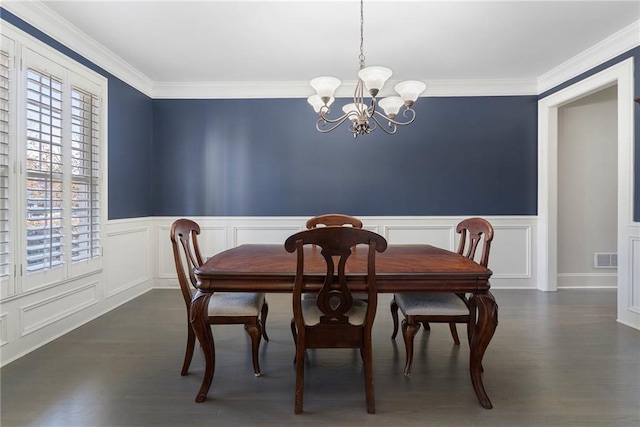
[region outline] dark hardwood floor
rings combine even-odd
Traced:
[[[400,336],[395,343],[390,340],[392,326],[388,306],[390,295],[381,295],[374,333],[376,415],[366,414],[362,363],[356,350],[311,350],[307,367],[304,414],[294,415],[293,400],[295,373],[293,365],[294,347],[290,333],[291,295],[269,294],[268,342],[261,345],[261,378],[253,375],[249,340],[241,325],[214,325],[216,344],[216,373],[206,402],[198,404],[193,402],[203,374],[203,358],[197,350],[188,377],[180,376],[186,338],[184,304],[178,290],[154,290],[0,369],[1,393],[1,426],[162,426],[332,425],[537,426],[640,426],[640,332],[616,322],[616,290],[564,290],[554,293],[518,290],[497,290],[493,293],[500,308],[498,328],[484,358],[484,383],[495,409],[483,410],[474,394],[468,372],[468,345],[454,346],[447,324],[433,324],[431,332],[418,332],[411,377],[403,376],[404,347]]]

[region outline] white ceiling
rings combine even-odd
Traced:
[[[105,47],[155,83],[218,82],[305,82],[320,75],[333,75],[344,80],[354,80],[358,67],[360,19],[359,0],[329,1],[118,1],[44,1],[45,5],[89,37]],[[433,80],[535,79],[630,25],[640,20],[640,1],[392,1],[366,0],[364,6],[364,46],[367,65],[386,65],[394,71],[394,80],[417,79],[427,82]]]

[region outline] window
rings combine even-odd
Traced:
[[[104,141],[102,105],[106,96],[106,79],[76,63],[67,57],[16,32],[15,48],[16,60],[12,61],[11,54],[3,49],[0,58],[0,278],[14,276],[16,293],[24,292],[97,271],[101,268],[101,233],[103,193],[101,176]],[[9,117],[17,116],[16,127],[9,126]],[[9,85],[12,72],[16,77],[16,85]],[[0,296],[5,297],[12,293],[7,291]]]
[[[99,176],[100,163],[99,148],[99,119],[98,96],[77,88],[73,88],[71,93],[72,105],[71,173],[72,185],[71,197],[72,201],[72,261],[86,260],[100,256],[100,199]]]
[[[26,138],[26,253],[26,269],[28,273],[46,270],[62,265],[64,248],[63,237],[63,205],[64,195],[63,186],[64,164],[62,129],[62,81],[53,76],[42,73],[32,69],[27,69],[26,107],[27,127]]]

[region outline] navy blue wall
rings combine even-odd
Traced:
[[[108,82],[108,165],[109,169],[108,174],[108,218],[113,219],[151,216],[153,212],[152,185],[152,166],[150,161],[153,147],[152,100],[148,97],[109,73],[4,9],[0,8],[0,19],[4,20],[107,78]]]
[[[421,98],[416,105],[418,117],[415,123],[390,137],[380,130],[354,139],[345,127],[328,134],[320,134],[315,129],[315,115],[305,99],[213,100],[154,100],[154,215],[223,216],[248,215],[311,215],[329,212],[345,212],[356,215],[535,215],[537,195],[537,100],[535,96],[517,97]]]
[[[109,219],[144,217],[153,215],[152,173],[153,131],[153,104],[150,98],[118,79],[109,78],[109,144],[108,157],[109,173],[108,177]]]

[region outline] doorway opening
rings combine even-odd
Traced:
[[[558,288],[616,288],[617,282],[617,84],[561,106],[558,113]]]

